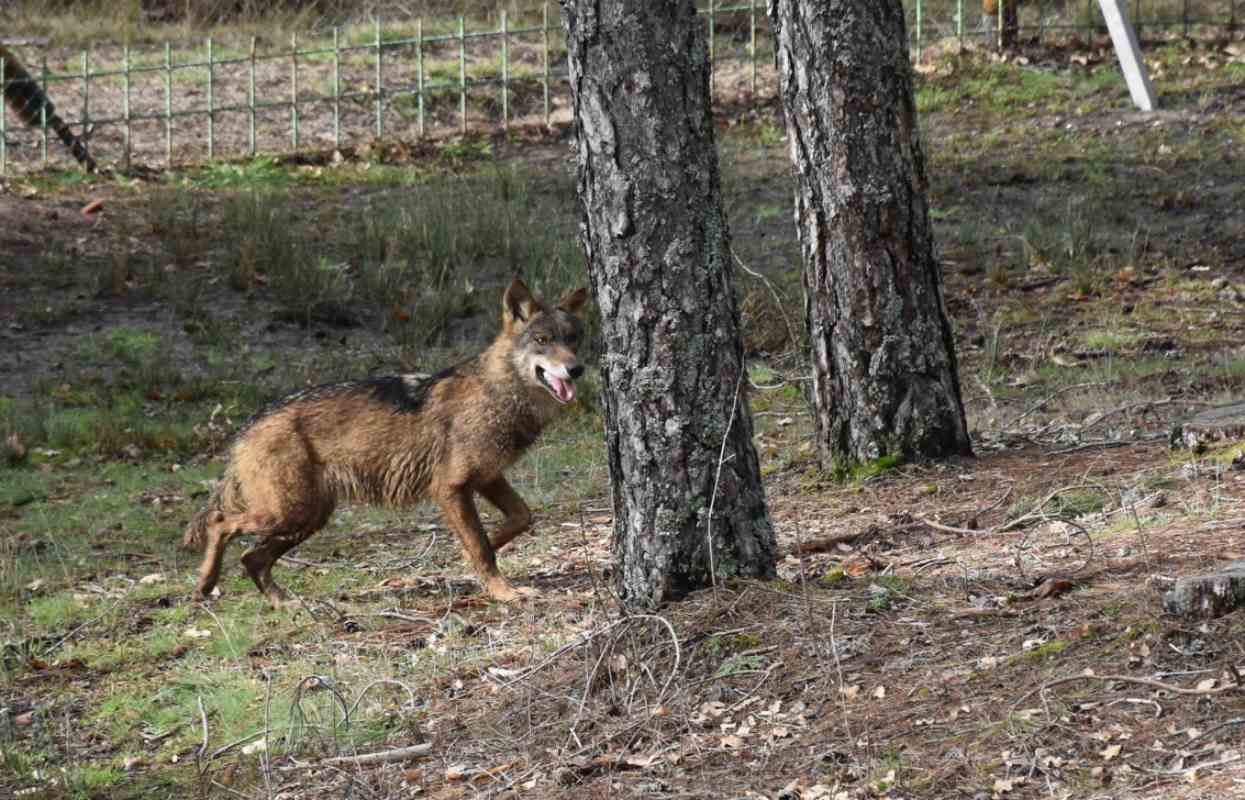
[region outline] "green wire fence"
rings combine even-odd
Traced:
[[[96,159],[129,169],[133,163],[185,162],[362,144],[370,137],[420,138],[515,126],[549,126],[569,120],[566,51],[556,7],[545,1],[515,23],[503,10],[495,22],[471,30],[462,16],[451,24],[420,19],[390,22],[377,18],[369,28],[290,36],[288,46],[260,50],[255,39],[242,44],[207,39],[200,44],[152,51],[99,47],[50,72],[45,51],[33,73],[73,127],[87,132]],[[741,105],[760,104],[776,96],[771,35],[763,0],[728,3],[711,2],[702,8],[709,34],[711,88],[717,101]],[[916,58],[927,45],[952,41],[997,44],[1004,28],[1004,0],[997,1],[998,20],[984,18],[982,0],[906,0],[910,45]],[[1132,0],[1129,12],[1141,35],[1193,36],[1236,28],[1238,0]],[[1100,33],[1097,0],[1022,0],[1010,24],[1028,39]],[[62,157],[49,153],[49,110],[44,103],[34,130],[8,120],[8,110],[0,110],[0,175],[6,174],[18,150],[25,165],[44,166]],[[71,105],[65,96],[76,83],[80,102],[76,116],[63,113]],[[7,66],[0,58],[0,86]]]

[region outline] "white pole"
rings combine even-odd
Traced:
[[[1148,112],[1155,110],[1156,102],[1153,88],[1148,78],[1135,30],[1125,15],[1119,0],[1098,0],[1111,36],[1116,53],[1133,101],[1140,110]]]

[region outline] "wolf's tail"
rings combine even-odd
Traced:
[[[9,49],[0,44],[0,59],[3,63],[3,92],[4,100],[23,122],[35,128],[46,122],[47,127],[53,130],[77,160],[89,172],[96,171],[97,166],[84,141],[72,132],[68,125],[56,114],[54,106],[45,92]]]

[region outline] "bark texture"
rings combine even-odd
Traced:
[[[908,459],[970,453],[950,324],[945,311],[940,268],[935,260],[926,200],[927,180],[918,129],[901,0],[770,0],[769,11],[776,33],[778,67],[796,188],[796,222],[803,250],[806,307],[814,369],[813,394],[820,461],[829,470],[890,455]]]
[[[707,44],[691,0],[655,3],[638,0],[563,0],[577,136],[582,241],[589,265],[593,293],[602,318],[604,407],[615,520],[614,532],[620,597],[631,607],[650,607],[710,582],[728,576],[771,576],[776,546],[765,503],[745,395],[744,364],[708,90]]]

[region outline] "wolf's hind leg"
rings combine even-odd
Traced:
[[[273,564],[284,554],[311,535],[313,530],[304,533],[284,534],[273,534],[243,554],[241,560],[249,576],[274,609],[279,609],[288,602],[288,595],[272,578],[271,571]]]

